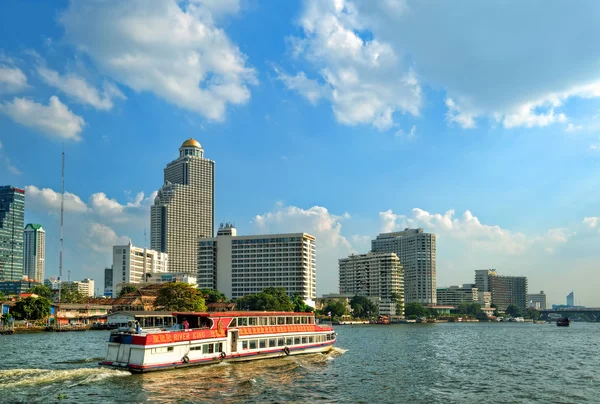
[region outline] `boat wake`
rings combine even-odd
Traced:
[[[80,369],[61,370],[39,369],[22,369],[0,370],[0,390],[34,385],[39,386],[48,385],[62,382],[69,387],[85,384],[95,383],[108,378],[129,376],[132,374],[126,371],[98,368],[78,368]]]
[[[327,354],[328,358],[330,359],[334,359],[343,355],[349,350],[337,347],[333,347]]]
[[[102,361],[105,357],[98,357],[94,358],[89,358],[72,360],[62,361],[56,362],[56,364],[77,364],[94,363]]]

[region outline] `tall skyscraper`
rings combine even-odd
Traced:
[[[204,158],[204,152],[199,142],[190,138],[183,143],[179,150],[179,157],[168,164],[164,170],[164,184],[158,193],[151,208],[151,249],[169,254],[169,272],[184,273],[197,276],[197,251],[199,238],[209,238],[213,236],[214,224],[214,161]]]
[[[423,229],[406,229],[400,232],[384,233],[378,235],[376,239],[372,241],[372,252],[395,252],[400,259],[400,263],[403,267],[404,277],[404,296],[406,303],[416,302],[427,305],[436,304],[436,234],[424,233]]]
[[[283,287],[289,296],[300,295],[307,304],[313,306],[316,295],[316,256],[315,237],[305,233],[238,236],[234,226],[227,224],[218,229],[217,237],[198,240],[198,288],[218,289],[229,298],[236,298],[257,293],[268,287]]]
[[[573,307],[575,306],[574,299],[574,293],[573,291],[569,293],[566,298],[566,303],[567,307]]]
[[[25,191],[21,189],[10,186],[0,186],[0,280],[13,281],[21,280],[23,275],[23,231],[24,221]]]
[[[27,224],[24,230],[24,264],[23,275],[40,283],[44,281],[45,271],[45,231],[40,224]]]

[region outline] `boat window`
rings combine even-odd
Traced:
[[[314,336],[310,336],[308,337],[309,339],[309,343],[314,343]]]
[[[167,351],[169,352],[173,351],[173,347],[167,347]]]
[[[292,343],[293,339],[291,337],[287,337],[286,340],[286,345],[292,345]]]
[[[249,348],[252,349],[256,349],[257,347],[257,342],[256,340],[253,340],[249,341]]]
[[[259,348],[266,348],[266,344],[267,340],[266,339],[262,339],[260,340],[259,341]]]
[[[299,337],[295,337],[294,340],[294,345],[296,345],[300,344],[300,339]]]
[[[264,325],[268,325],[268,318],[266,317],[260,317],[259,320],[259,325],[264,326]]]
[[[208,352],[208,344],[204,344],[206,345],[203,345],[203,354],[207,354]]]
[[[328,333],[326,337],[327,341],[330,341],[331,337],[330,333],[329,335]]]
[[[286,317],[286,324],[293,324],[293,317]]]
[[[257,324],[257,318],[255,317],[250,317],[249,320],[248,325],[251,326],[256,326]]]
[[[269,325],[273,326],[277,324],[277,318],[275,317],[269,317]]]
[[[222,343],[216,343],[215,346],[215,352],[221,352],[223,351],[222,347]]]
[[[210,353],[214,353],[214,345],[212,344],[208,344],[208,351],[209,355]]]
[[[248,318],[244,317],[243,318],[239,318],[238,323],[239,321],[239,326],[247,326],[248,324]]]
[[[308,322],[308,321],[307,317],[301,317],[301,320],[302,324],[307,324]]]
[[[308,324],[314,324],[314,318],[312,317],[308,317]]]
[[[248,342],[246,341],[242,341],[242,349],[248,349]]]
[[[237,318],[233,318],[231,321],[229,326],[232,327],[237,327]]]
[[[277,324],[280,325],[284,325],[285,323],[285,318],[283,317],[277,317]]]
[[[283,338],[278,338],[278,346],[284,346],[285,344],[285,339]]]
[[[300,318],[301,317],[294,317],[294,324],[299,324],[301,323]]]
[[[278,346],[277,345],[277,343],[276,339],[269,339],[269,346],[270,348]]]
[[[202,345],[194,345],[196,346],[191,346],[190,349],[191,351],[202,350]]]
[[[303,343],[301,344],[306,344],[307,342],[307,337],[302,337],[301,342]]]

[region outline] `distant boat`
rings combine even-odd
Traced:
[[[557,320],[556,325],[560,327],[568,327],[570,324],[570,320],[566,317],[564,317]]]

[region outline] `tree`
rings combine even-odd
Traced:
[[[405,316],[414,318],[417,317],[426,317],[429,313],[429,312],[422,304],[418,303],[407,303],[405,309]]]
[[[259,293],[245,296],[236,300],[236,305],[239,309],[244,310],[267,311],[285,311],[292,312],[294,309],[294,304],[287,294],[284,288],[271,288],[273,287],[265,289]]]
[[[296,312],[300,312],[304,313],[309,312],[313,312],[314,308],[306,304],[300,295],[295,295],[293,299],[292,298],[292,302],[294,306],[293,311]]]
[[[480,312],[481,314],[481,305],[478,303],[473,302],[467,303],[469,302],[463,302],[458,305],[457,310],[458,314],[462,314],[476,317]]]
[[[354,318],[368,318],[378,315],[378,309],[377,305],[368,298],[364,296],[359,296],[357,295],[352,298],[350,302],[350,306],[352,310]]]
[[[493,315],[497,317],[499,316],[499,312],[497,308],[497,305],[496,305],[492,303],[490,306],[492,308],[494,308]]]
[[[539,311],[534,308],[527,308],[524,314],[526,318],[529,318],[535,321],[539,319],[541,315]]]
[[[489,318],[485,312],[481,311],[478,312],[475,317],[480,321],[488,321],[489,319]]]
[[[513,304],[512,304],[508,306],[505,312],[511,316],[512,317],[522,317],[522,313],[520,308],[517,306]]]
[[[228,300],[227,298],[224,294],[219,291],[215,289],[202,289],[199,291],[205,300],[206,305],[207,304],[212,303],[218,303],[227,302]]]
[[[5,292],[0,291],[0,301],[3,301],[7,300],[7,296],[3,293]]]
[[[80,292],[75,288],[66,288],[63,290],[61,290],[61,303],[83,303],[86,301],[87,297]]]
[[[32,288],[28,290],[28,293],[32,293],[45,298],[50,299],[52,298],[52,291],[48,286],[42,285],[37,285]]]
[[[134,292],[138,290],[138,287],[131,285],[125,285],[121,290],[118,295],[119,298],[129,293]]]
[[[328,315],[328,313],[331,313],[332,318],[340,317],[346,314],[347,312],[346,304],[342,301],[338,300],[329,300],[322,310],[324,315]]]
[[[401,316],[404,310],[404,305],[402,295],[398,293],[393,293],[391,297],[392,301],[396,303],[396,315]]]
[[[187,283],[171,282],[163,285],[159,290],[155,305],[166,310],[175,311],[189,311],[202,312],[206,311],[205,301],[200,292],[195,288]]]
[[[17,302],[16,303],[12,311],[16,319],[37,320],[47,318],[50,314],[51,301],[44,297],[40,297],[36,298],[32,297],[28,297]]]

